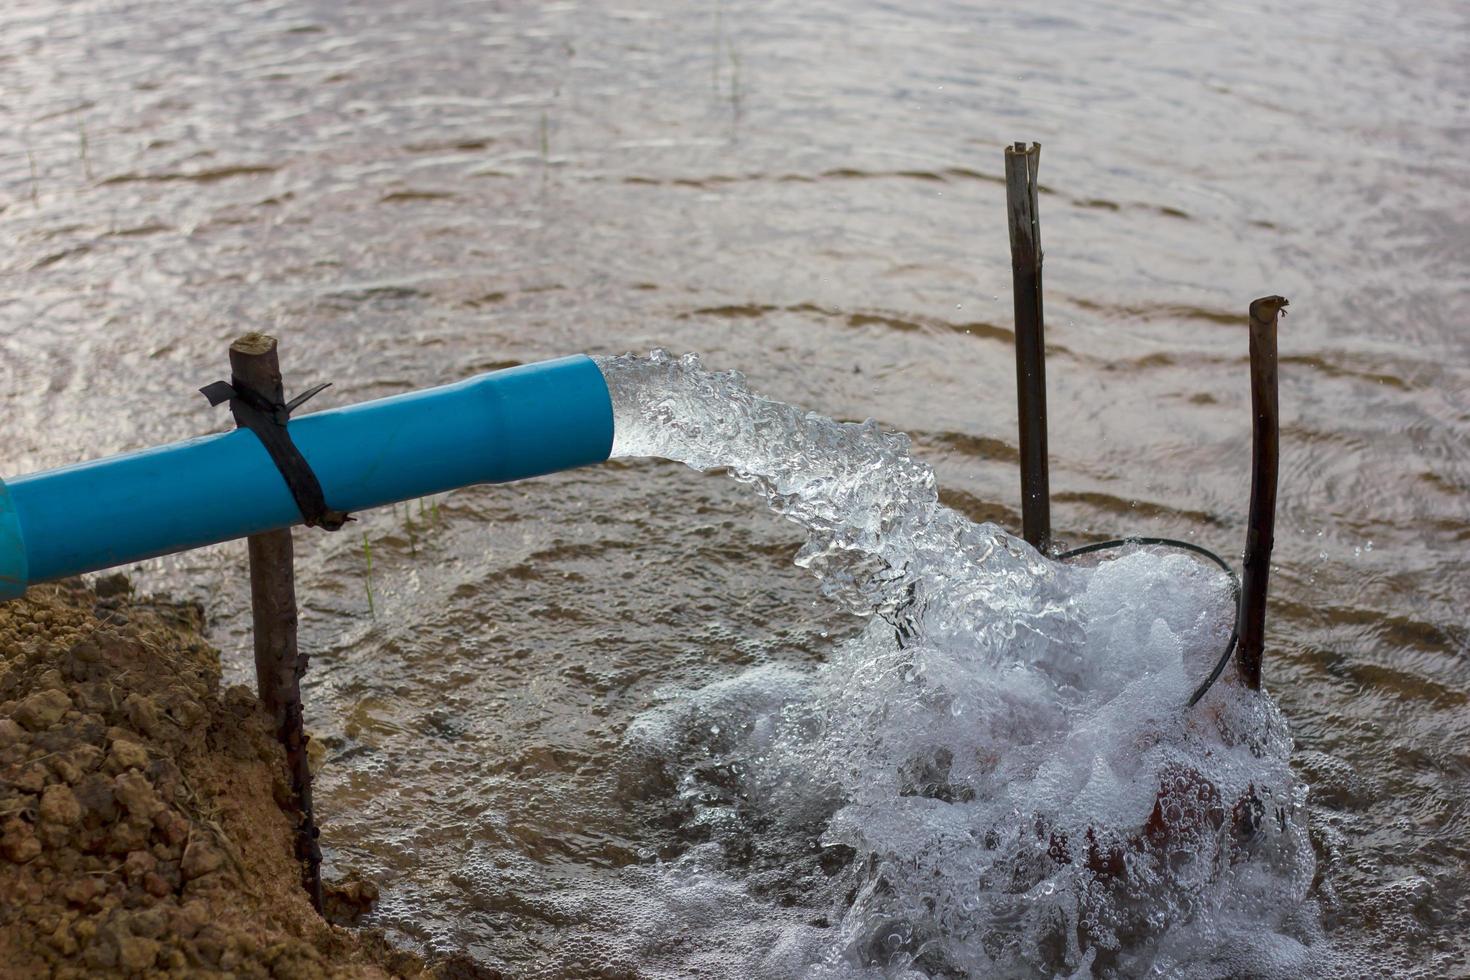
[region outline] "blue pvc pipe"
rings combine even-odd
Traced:
[[[353,512],[474,484],[511,481],[604,461],[612,450],[613,426],[611,399],[599,367],[584,355],[497,371],[449,385],[303,416],[290,423],[292,438],[320,480],[329,507]],[[123,564],[297,524],[302,520],[284,481],[256,436],[244,429],[0,481],[0,600],[19,597],[27,585]]]

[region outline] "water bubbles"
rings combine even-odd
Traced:
[[[630,725],[625,751],[666,768],[679,793],[689,843],[686,852],[651,869],[638,887],[664,912],[627,929],[641,949],[688,949],[681,936],[706,934],[713,901],[721,928],[746,945],[721,941],[719,962],[680,952],[647,974],[769,977],[1299,976],[1307,959],[1314,863],[1284,720],[1270,700],[1222,680],[1193,711],[1181,708],[1230,635],[1230,584],[1216,571],[1186,556],[1134,548],[1090,568],[1057,564],[992,524],[975,525],[940,503],[933,471],[911,455],[908,438],[868,423],[839,423],[754,394],[736,374],[705,372],[693,358],[603,358],[616,416],[615,455],[662,455],[702,470],[723,469],[808,534],[795,562],[813,573],[822,592],[867,623],[814,669],[754,668],[673,700]]]

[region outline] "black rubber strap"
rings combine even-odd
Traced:
[[[238,383],[238,379],[232,378],[232,383],[216,381],[199,389],[214,407],[227,400],[237,426],[251,430],[264,446],[284,480],[307,526],[335,531],[354,518],[327,506],[320,482],[291,438],[287,425],[292,411],[329,385],[317,385],[288,402],[273,403]]]

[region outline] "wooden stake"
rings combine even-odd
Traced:
[[[1043,253],[1040,246],[1037,180],[1040,146],[1018,142],[1005,149],[1005,161],[1009,232],[1012,258],[1022,498],[1023,538],[1044,554],[1051,548],[1042,280]]]
[[[1277,324],[1289,300],[1276,295],[1256,299],[1249,306],[1249,341],[1253,422],[1253,448],[1251,492],[1247,539],[1244,557],[1237,661],[1248,688],[1260,690],[1270,561],[1274,543],[1274,525],[1279,467],[1279,434]]]
[[[298,809],[297,856],[303,865],[303,883],[317,912],[322,908],[318,830],[315,824],[300,689],[309,658],[299,652],[297,635],[298,619],[294,583],[294,551],[290,528],[249,536],[248,541],[252,602],[255,663],[259,698],[272,719],[273,727],[284,748],[293,795]],[[228,350],[235,390],[250,390],[274,406],[285,402],[275,338],[251,332],[237,339]]]

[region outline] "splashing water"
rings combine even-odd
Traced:
[[[627,793],[670,792],[686,849],[629,871],[626,933],[641,974],[747,977],[1300,976],[1330,961],[1310,891],[1315,865],[1304,818],[1305,791],[1288,770],[1291,740],[1275,704],[1225,676],[1193,710],[1182,707],[1228,638],[1233,607],[1226,578],[1186,556],[1136,549],[1088,568],[1052,562],[992,524],[977,525],[939,503],[933,470],[910,456],[908,438],[868,423],[839,423],[751,393],[739,374],[705,372],[694,356],[600,359],[614,401],[617,456],[665,456],[701,470],[721,469],[762,492],[770,506],[809,534],[796,562],[815,573],[825,594],[870,621],[812,672],[763,667],[689,693],[639,717],[626,735],[628,755],[643,764]]]

